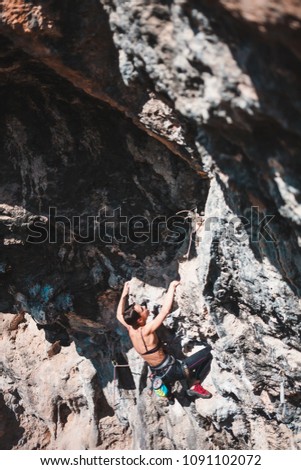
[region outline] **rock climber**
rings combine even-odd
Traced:
[[[117,309],[117,318],[120,322],[127,330],[133,345],[138,354],[146,361],[153,375],[162,379],[165,384],[172,385],[175,381],[186,379],[190,387],[186,393],[190,396],[199,397],[207,399],[212,397],[211,393],[202,387],[201,383],[209,372],[212,357],[209,345],[196,353],[182,360],[175,359],[172,355],[166,353],[156,333],[157,330],[171,311],[174,296],[176,289],[180,283],[179,281],[172,281],[169,286],[160,311],[156,317],[148,322],[147,320],[150,313],[145,304],[134,303],[126,308],[127,298],[129,293],[130,281],[125,283]]]

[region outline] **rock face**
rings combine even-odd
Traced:
[[[4,418],[0,421],[2,427],[0,436],[1,450],[15,447],[26,449],[74,449],[103,448],[103,441],[109,442],[114,447],[117,431],[119,434],[118,445],[125,446],[130,442],[124,427],[117,422],[112,409],[106,400],[97,380],[97,373],[91,362],[77,353],[74,343],[50,359],[47,354],[47,343],[43,332],[38,330],[30,316],[26,315],[26,321],[15,330],[8,333],[8,325],[13,315],[1,315],[1,356],[3,360],[1,366],[1,414]]]
[[[242,2],[238,0],[141,2],[116,0],[57,2],[2,0],[0,29],[1,157],[0,196],[0,303],[1,317],[0,448],[35,449],[117,448],[154,449],[299,449],[301,445],[300,247],[301,241],[300,176],[300,53],[301,9],[295,1]],[[149,300],[151,308],[161,304],[167,284],[180,273],[182,279],[173,313],[159,332],[173,354],[190,353],[206,341],[212,346],[214,359],[206,383],[214,398],[191,403],[185,395],[185,384],[175,384],[176,405],[171,406],[148,394],[147,370],[114,317],[122,283],[131,277],[131,300]],[[29,312],[14,322],[12,312]]]

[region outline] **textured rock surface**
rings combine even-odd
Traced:
[[[301,241],[300,178],[300,8],[297,1],[260,1],[252,2],[235,0],[143,2],[120,0],[49,2],[2,1],[1,29],[0,205],[0,311],[9,312],[23,308],[39,323],[53,328],[39,332],[27,314],[26,321],[9,332],[10,313],[2,316],[1,358],[0,441],[2,448],[190,448],[284,449],[301,447],[300,245]],[[211,400],[188,402],[181,384],[177,384],[175,406],[168,406],[147,394],[147,372],[113,317],[122,282],[132,276],[131,298],[161,305],[166,284],[179,273],[182,280],[175,310],[160,333],[172,353],[189,352],[206,340],[213,348],[214,359],[207,386],[215,393]],[[189,236],[181,243],[172,243],[165,228],[152,227],[158,238],[139,243],[133,239],[124,243],[118,231],[120,216],[145,216],[150,223],[159,215],[166,218],[189,209],[185,228],[195,233],[189,252]],[[47,227],[52,238],[39,244],[27,243],[34,222]],[[66,230],[49,218],[49,207],[56,207],[58,217],[77,217],[71,227],[64,218]],[[71,344],[49,359],[47,349],[58,339]],[[101,221],[117,208],[106,236]],[[86,430],[80,442],[72,430],[74,423]],[[21,354],[29,344],[36,344],[27,358]],[[80,364],[79,370],[63,385],[66,376]],[[111,360],[129,366],[114,370]],[[68,322],[61,323],[62,312],[67,314]],[[204,212],[206,222],[201,226],[200,213]],[[102,238],[94,238],[96,227]],[[31,374],[32,363],[39,373]],[[42,378],[47,375],[55,387]],[[91,219],[100,213],[100,222]]]
[[[1,392],[0,413],[4,417],[1,423],[0,449],[8,449],[15,445],[24,449],[76,449],[105,448],[108,444],[114,448],[114,440],[119,446],[127,447],[132,441],[124,426],[119,424],[99,385],[96,371],[91,362],[77,353],[74,343],[50,359],[47,354],[47,343],[43,332],[38,330],[30,316],[26,314],[26,321],[16,330],[9,332],[8,325],[13,316],[1,314],[0,323],[1,338],[0,349],[2,361],[1,368]]]

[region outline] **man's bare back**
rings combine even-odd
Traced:
[[[145,355],[145,353],[154,349],[158,346],[159,340],[156,333],[152,333],[146,336],[143,327],[136,329],[132,328],[129,329],[129,335],[133,345],[135,349],[146,362],[151,366],[156,366],[162,362],[165,359],[166,355],[162,347],[150,354]],[[142,336],[144,339],[145,343],[143,343]],[[145,345],[148,347],[146,351]]]

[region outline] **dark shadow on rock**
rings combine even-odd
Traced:
[[[40,313],[45,313],[51,324],[44,327],[47,340],[53,343],[59,340],[63,346],[74,340],[78,353],[91,360],[103,386],[114,379],[112,361],[127,349],[113,330],[99,333],[96,328],[69,331],[56,327],[62,311],[68,311],[68,298],[77,316],[93,320],[99,317],[98,296],[112,286],[115,290],[126,277],[135,276],[154,286],[166,287],[166,276],[172,280],[178,270],[178,259],[183,253],[184,243],[168,243],[164,232],[144,244],[132,239],[123,244],[120,230],[120,218],[147,217],[151,222],[158,216],[169,218],[179,211],[197,207],[199,212],[203,210],[208,190],[208,182],[203,181],[188,164],[177,157],[165,147],[135,127],[131,121],[105,103],[90,97],[45,65],[36,61],[5,39],[0,45],[4,57],[10,65],[16,67],[1,86],[0,148],[3,159],[0,183],[7,191],[7,204],[25,207],[30,214],[24,218],[10,213],[6,214],[12,221],[13,232],[4,223],[0,227],[1,238],[15,236],[19,244],[8,244],[6,248],[7,260],[12,268],[11,274],[4,279],[4,289],[12,284],[16,292],[22,292],[28,302],[28,311],[38,318]],[[60,27],[64,36],[53,36],[67,66],[87,68],[89,63],[90,45],[84,59],[81,55],[88,44],[76,40],[86,29],[92,28],[95,41],[107,45],[100,51],[101,71],[108,65],[112,73],[100,78],[110,82],[102,83],[103,89],[108,85],[110,95],[124,93],[130,96],[133,90],[124,89],[119,69],[118,54],[114,46],[107,16],[99,2],[72,2],[68,1],[62,10],[54,3],[54,12],[61,11]],[[30,229],[35,230],[34,220],[44,227],[39,216],[48,217],[47,238],[43,243],[25,243]],[[118,371],[119,385],[132,389],[133,381],[129,371]],[[182,354],[178,340],[172,342],[170,350],[178,356]],[[106,233],[104,223],[107,208],[111,223]],[[97,239],[94,239],[96,222],[88,217],[99,216]],[[49,206],[56,208],[56,218],[50,218]],[[5,119],[13,117],[13,124],[9,127]],[[195,256],[193,241],[189,258]],[[159,267],[150,273],[149,264]],[[13,296],[7,295],[10,304],[14,304]],[[68,15],[72,3],[72,11],[81,14]],[[19,144],[21,134],[24,138],[21,150]],[[95,17],[90,24],[91,12],[95,12]],[[109,242],[113,234],[117,241]],[[113,212],[121,207],[121,214]],[[42,41],[53,41],[43,37]],[[7,151],[7,140],[11,145]]]
[[[113,408],[109,405],[101,388],[100,388],[98,380],[96,376],[93,380],[92,385],[95,391],[95,398],[94,396],[95,404],[95,417],[96,421],[98,421],[103,418],[107,416],[114,416],[114,412]]]
[[[45,340],[53,344],[58,341],[60,342],[60,345],[65,347],[70,345],[71,344],[71,340],[69,335],[66,329],[59,323],[52,323],[54,324],[49,324],[45,325],[37,324],[37,327],[39,330],[42,329],[45,331]]]
[[[0,394],[0,450],[10,450],[17,445],[23,434],[24,430],[20,425],[14,413],[5,403],[4,398],[2,394]]]
[[[18,67],[18,73],[12,73],[9,82],[5,81],[1,89],[0,145],[3,158],[0,185],[6,188],[7,194],[6,202],[11,208],[1,209],[13,226],[12,232],[4,223],[0,225],[0,236],[2,243],[6,236],[13,241],[5,247],[5,262],[11,266],[11,272],[6,274],[0,287],[3,292],[3,306],[8,310],[12,300],[5,292],[5,287],[12,284],[16,290],[25,294],[37,284],[48,284],[55,292],[64,289],[73,299],[73,306],[78,314],[93,319],[97,310],[97,295],[107,289],[109,283],[119,285],[121,279],[137,276],[156,286],[164,285],[163,274],[150,273],[147,265],[150,259],[164,272],[164,265],[170,272],[170,278],[177,269],[177,260],[182,254],[184,241],[175,243],[167,229],[154,223],[155,217],[169,218],[181,210],[197,206],[199,211],[203,210],[208,189],[208,182],[202,181],[187,163],[177,158],[162,145],[137,128],[120,113],[81,92],[44,65],[32,62],[26,54],[22,59],[27,65]],[[144,244],[132,236],[124,244],[121,223],[134,217],[146,218],[152,230]],[[22,172],[27,158],[44,172],[45,183],[38,187],[34,182],[35,171]],[[27,138],[21,153],[16,146],[15,163],[11,159],[7,147],[7,141],[14,148],[23,128]],[[6,116],[14,116],[20,124],[12,127],[16,135],[7,135]],[[13,45],[4,44],[8,57],[14,62],[18,54]],[[162,168],[153,169],[153,154],[161,154]],[[23,206],[28,212],[27,216],[13,213],[14,206]],[[167,170],[174,180],[169,186],[165,177]],[[34,307],[38,309],[39,298],[33,298]],[[64,145],[55,140],[59,136],[65,141]],[[35,155],[41,155],[41,162],[35,160]],[[110,221],[105,230],[106,215]],[[56,211],[50,216],[50,206]],[[178,182],[182,186],[175,192]],[[41,217],[48,218],[48,222],[42,221]]]
[[[115,370],[116,378],[118,382],[118,388],[125,390],[135,390],[136,388],[133,376],[131,372],[130,366],[124,354],[118,353],[113,359],[113,366]]]
[[[163,346],[164,351],[168,354],[170,354],[179,359],[181,359],[185,357],[183,351],[182,352],[181,340],[182,338],[176,334],[176,332],[174,329],[172,330],[163,325],[161,325],[157,331],[157,335]]]

